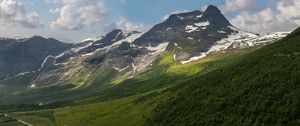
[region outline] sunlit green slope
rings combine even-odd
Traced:
[[[190,85],[178,92],[176,96],[170,98],[155,108],[155,113],[148,121],[148,125],[162,126],[171,125],[169,126],[180,125],[267,125],[287,125],[291,126],[300,125],[300,63],[300,28],[285,38],[275,43],[242,57],[239,62],[224,67],[217,70],[183,83]]]

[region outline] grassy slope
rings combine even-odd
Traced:
[[[0,126],[23,126],[25,125],[19,122],[15,119],[11,119],[13,118],[6,117],[2,115],[0,115]]]
[[[172,125],[300,125],[300,76],[300,28],[286,38],[280,41],[245,56],[238,62],[183,83],[190,85],[177,93],[177,95],[160,104],[155,110],[153,117],[147,121],[149,125],[161,126]]]
[[[53,116],[54,111],[50,109],[46,109],[44,110],[39,110],[31,111],[30,113],[26,112],[13,113],[9,115],[19,118],[18,119],[28,122],[26,121],[29,120],[31,121],[27,121],[31,124],[35,126],[53,126],[57,125],[55,123],[55,119],[54,114]]]
[[[27,103],[27,104],[44,102],[42,103],[53,103],[65,101],[72,101],[76,99],[80,99],[83,97],[87,97],[91,95],[95,95],[103,89],[108,86],[109,86],[110,80],[110,79],[114,77],[116,72],[113,70],[109,70],[102,72],[97,72],[100,74],[97,74],[89,78],[86,83],[90,83],[91,86],[77,88],[73,82],[67,82],[55,84],[46,84],[37,88],[29,88],[25,86],[23,86],[22,92],[17,93],[10,95],[5,96],[0,99],[1,100],[5,103],[12,104],[10,103],[17,104],[23,104]],[[14,84],[17,85],[21,85],[19,84]]]
[[[53,113],[45,110],[40,111],[46,115],[53,115],[46,118],[36,111],[18,112],[12,114],[30,123],[38,125],[43,125],[50,124],[79,126],[86,125],[92,126],[103,125],[140,125],[144,124],[145,120],[151,116],[154,108],[156,105],[171,96],[169,92],[170,87],[171,87],[212,70],[214,70],[227,64],[234,62],[241,54],[231,53],[225,54],[217,54],[189,64],[182,65],[174,62],[171,55],[166,54],[156,62],[156,66],[149,71],[138,76],[133,79],[127,80],[105,91],[98,96],[82,100],[70,106],[62,108],[54,109]],[[55,121],[49,117],[54,117]]]
[[[20,90],[24,90],[28,85],[28,84],[31,80],[34,77],[32,76],[36,76],[36,73],[29,73],[31,74],[26,74],[22,76],[16,77],[16,79],[12,80],[13,79],[7,80],[0,80],[0,97],[1,97],[8,94],[8,93],[15,92]]]

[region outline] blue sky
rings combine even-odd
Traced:
[[[203,10],[208,5],[214,5],[220,8],[220,9],[232,24],[243,30],[254,32],[263,33],[291,30],[300,25],[300,14],[296,12],[299,8],[300,11],[300,4],[299,0],[1,0],[1,20],[0,37],[7,37],[40,35],[47,37],[53,37],[63,41],[72,42],[78,42],[86,38],[93,36],[100,36],[115,28],[119,28],[130,31],[131,30],[147,30],[153,25],[162,21],[165,16],[175,12],[191,11],[196,9]],[[22,19],[12,17],[22,17]],[[289,24],[282,24],[285,22]]]
[[[107,4],[112,7],[112,11],[114,11],[119,16],[123,16],[127,19],[133,22],[143,22],[143,23],[151,25],[151,24],[156,23],[160,21],[164,15],[169,14],[177,10],[195,10],[200,9],[204,6],[209,4],[218,5],[224,2],[225,1],[219,0],[214,1],[210,0],[129,0],[125,3],[120,2],[120,0],[110,0],[112,1],[107,1]]]

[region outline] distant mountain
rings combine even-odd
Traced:
[[[0,79],[2,79],[22,73],[26,72],[37,71],[40,67],[44,60],[48,55],[55,55],[59,54],[68,48],[71,47],[72,44],[63,43],[57,40],[51,38],[47,39],[39,36],[34,36],[34,37],[23,39],[15,39],[1,38],[0,41]]]
[[[84,69],[91,68],[87,74],[81,76],[83,77],[90,74],[96,70],[105,70],[113,68],[117,69],[132,68],[132,64],[135,64],[135,58],[142,57],[147,54],[148,51],[144,48],[132,47],[131,43],[137,38],[141,36],[143,33],[135,31],[134,32],[126,33],[118,29],[112,31],[107,34],[102,38],[95,40],[89,40],[82,43],[76,44],[69,49],[65,51],[60,54],[47,57],[42,65],[41,72],[33,82],[34,83],[53,83],[62,82],[72,78],[80,73],[79,71]],[[75,73],[74,70],[78,70]]]

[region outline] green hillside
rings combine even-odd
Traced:
[[[293,126],[300,125],[300,63],[300,29],[297,29],[287,37],[266,47],[246,55],[237,62],[193,79],[182,83],[188,85],[176,93],[176,95],[161,103],[156,108],[153,116],[147,120],[147,124],[151,126],[182,125],[182,126],[193,125],[266,125],[284,125]]]
[[[154,108],[160,103],[164,101],[168,98],[173,95],[173,87],[180,88],[185,85],[180,85],[180,84],[198,76],[204,75],[206,73],[235,62],[245,54],[252,51],[252,49],[248,49],[237,52],[222,53],[209,56],[201,60],[186,64],[183,65],[174,61],[170,52],[163,55],[155,63],[153,68],[148,71],[128,80],[123,81],[119,80],[121,78],[116,78],[117,80],[113,81],[113,87],[100,91],[99,89],[99,94],[95,96],[70,103],[66,105],[59,105],[64,107],[62,107],[51,109],[44,109],[10,113],[10,114],[31,124],[38,125],[67,125],[78,126],[87,125],[91,126],[106,125],[114,125],[129,126],[144,125],[146,120],[152,116]]]
[[[228,51],[227,53],[217,53],[191,63],[183,64],[173,61],[172,52],[168,52],[161,55],[159,59],[153,63],[153,67],[149,70],[130,79],[123,78],[121,73],[115,76],[115,72],[107,72],[107,74],[99,74],[99,78],[83,90],[78,90],[74,92],[62,92],[51,99],[62,97],[63,98],[68,95],[76,97],[76,93],[97,93],[79,100],[52,104],[45,106],[33,106],[27,105],[26,107],[14,106],[0,106],[0,112],[5,112],[12,116],[31,124],[39,126],[62,126],[66,125],[77,126],[97,126],[101,125],[116,126],[132,126],[147,125],[151,126],[180,125],[299,125],[300,120],[300,87],[299,83],[300,67],[298,64],[300,60],[300,28],[285,38],[275,43],[260,49],[248,49]],[[108,87],[101,89],[96,87],[106,81]],[[51,92],[56,90],[56,86],[49,88],[45,88],[45,92]],[[32,93],[39,97],[43,97],[42,93]]]

